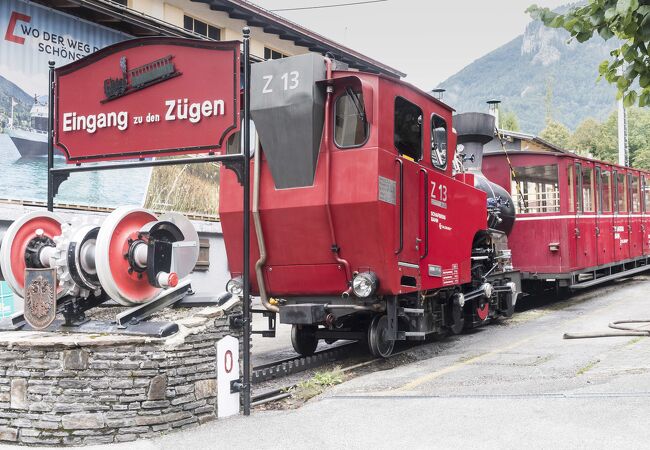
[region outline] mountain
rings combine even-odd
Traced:
[[[0,77],[0,122],[5,121],[11,114],[11,99],[13,98],[18,103],[14,108],[14,115],[17,122],[21,120],[28,120],[30,110],[34,103],[34,98],[25,92],[12,82],[1,76]]]
[[[554,119],[573,129],[586,118],[591,117],[601,120],[605,119],[616,106],[616,89],[604,80],[597,82],[599,64],[609,57],[609,53],[617,44],[616,40],[605,41],[598,36],[584,43],[568,42],[571,36],[564,30],[547,28],[539,20],[528,24],[524,34],[475,61],[439,85],[446,90],[445,101],[460,112],[477,111],[487,111],[486,101],[490,99],[502,100],[501,109],[517,113],[522,132],[539,133],[544,127],[548,111]]]

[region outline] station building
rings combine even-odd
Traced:
[[[380,73],[394,77],[405,77],[404,73],[342,45],[245,0],[53,0],[37,0],[33,2],[122,32],[133,37],[156,36],[176,36],[217,40],[241,40],[242,28],[246,26],[252,28],[251,53],[255,60],[275,59],[312,52],[331,55],[351,68],[372,73]]]

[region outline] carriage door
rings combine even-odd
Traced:
[[[396,250],[399,265],[405,276],[414,277],[419,272],[419,249],[421,245],[420,238],[420,223],[422,199],[420,166],[417,162],[422,158],[423,136],[423,114],[421,108],[401,97],[397,97],[395,101],[395,111],[394,132],[395,146],[399,154],[396,161],[400,171],[399,178],[400,187],[399,228],[399,240]]]
[[[613,235],[613,213],[612,190],[612,174],[608,167],[596,167],[597,196],[597,208],[598,212],[596,233],[597,237],[597,265],[607,264],[613,261],[614,256]]]
[[[613,178],[615,185],[615,210],[613,227],[614,239],[615,261],[620,261],[628,259],[630,254],[629,249],[629,236],[628,227],[629,223],[628,214],[628,195],[626,178],[626,174],[620,170],[614,172]]]
[[[629,202],[630,209],[628,230],[629,232],[629,238],[630,258],[636,258],[641,256],[643,252],[642,247],[643,234],[641,228],[641,204],[639,172],[630,172],[627,176],[629,197],[630,201]]]
[[[578,206],[576,216],[575,238],[576,246],[576,262],[579,269],[597,265],[596,248],[596,232],[594,182],[594,168],[592,163],[585,161],[576,165]]]

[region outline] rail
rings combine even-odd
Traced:
[[[314,355],[293,357],[254,367],[251,376],[251,383],[256,384],[276,378],[305,371],[336,360],[344,356],[348,356],[357,345],[357,342],[346,343],[317,352]]]

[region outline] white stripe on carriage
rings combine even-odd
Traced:
[[[550,220],[573,219],[579,218],[582,219],[594,218],[601,219],[608,219],[617,218],[621,219],[628,218],[646,218],[650,219],[650,215],[634,214],[626,215],[620,214],[622,215],[578,215],[580,216],[572,215],[542,216],[526,216],[518,215],[515,220],[518,221],[529,221]]]

